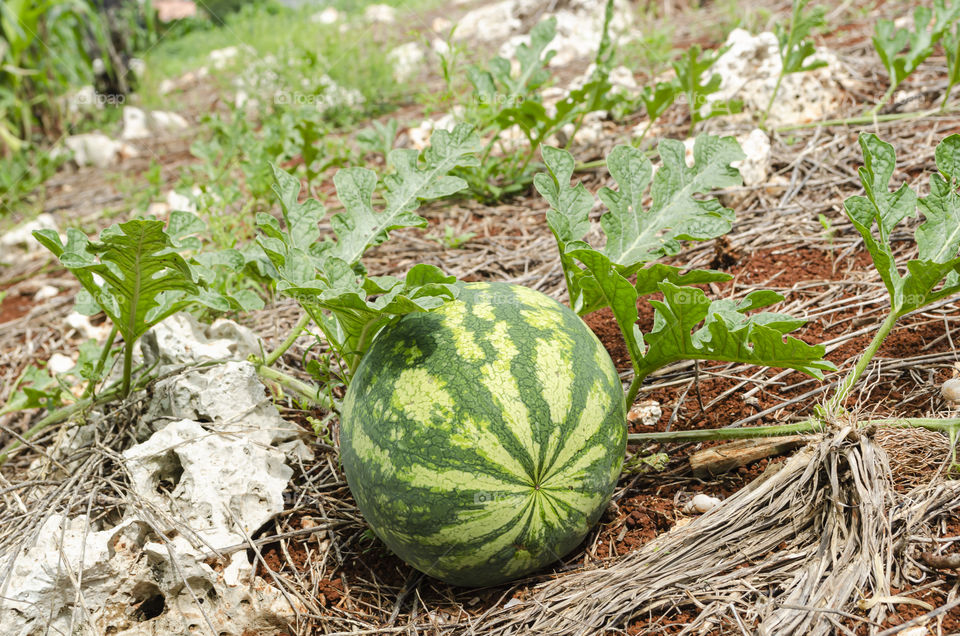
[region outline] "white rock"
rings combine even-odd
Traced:
[[[216,434],[207,430],[199,423],[189,420],[180,420],[169,424],[144,442],[124,451],[122,462],[131,479],[132,490],[144,502],[164,512],[162,523],[171,529],[189,528],[192,532],[177,535],[174,543],[182,553],[198,553],[207,548],[220,549],[245,541],[244,533],[252,534],[284,508],[283,492],[293,472],[284,462],[284,455],[274,448],[261,446],[242,436]]]
[[[59,295],[60,291],[57,287],[50,285],[43,285],[34,293],[33,297],[35,301],[41,301],[53,298]]]
[[[55,374],[62,374],[72,369],[75,365],[75,361],[70,357],[60,353],[53,353],[47,363],[48,370]]]
[[[186,633],[187,624],[205,625],[210,619],[216,633],[235,636],[245,633],[276,633],[288,631],[297,611],[305,610],[295,599],[292,607],[280,592],[255,575],[244,551],[234,552],[222,576],[204,563],[177,553],[172,545],[161,543],[146,522],[132,518],[114,527],[100,530],[85,516],[70,519],[57,515],[49,517],[12,564],[8,560],[3,566],[12,565],[0,603],[0,621],[4,634],[66,634],[73,626],[75,634],[116,634],[126,636],[145,636]],[[146,606],[158,613],[152,617],[145,613]],[[203,607],[197,607],[195,597],[202,597]]]
[[[341,14],[335,7],[328,7],[323,10],[314,14],[310,18],[311,22],[318,24],[330,25],[335,23],[341,19]]]
[[[463,111],[461,107],[455,107],[453,113],[448,113],[434,120],[430,119],[422,120],[418,126],[407,130],[411,145],[416,149],[421,150],[429,146],[430,137],[434,131],[441,130],[452,131],[456,125],[457,121],[457,117],[462,117]]]
[[[628,413],[628,422],[638,424],[644,426],[651,427],[656,425],[662,416],[662,410],[659,402],[655,400],[645,400],[632,406]]]
[[[322,75],[318,78],[317,85],[323,91],[319,94],[309,96],[316,107],[321,113],[332,109],[341,108],[355,108],[361,106],[366,102],[362,93],[355,89],[344,88],[327,75]],[[280,103],[289,102],[290,96],[282,91],[277,91],[274,96],[275,102]],[[309,79],[305,78],[307,86],[313,84]]]
[[[945,399],[955,404],[960,404],[960,378],[951,378],[944,382],[941,387],[941,393],[944,398]]]
[[[625,66],[617,66],[610,71],[609,80],[614,87],[619,87],[624,89],[628,89],[632,91],[638,88],[633,72]]]
[[[110,328],[106,323],[96,326],[91,323],[89,317],[74,311],[67,315],[64,321],[67,326],[77,332],[85,339],[92,339],[98,342],[104,341],[109,334]]]
[[[155,132],[183,130],[188,128],[189,124],[187,120],[177,113],[165,111],[150,111],[148,120],[151,130]]]
[[[208,55],[208,59],[212,67],[216,70],[223,70],[233,63],[237,61],[241,53],[245,53],[249,56],[252,50],[249,46],[229,46],[224,48],[211,51]]]
[[[69,112],[74,114],[84,112],[88,112],[103,108],[103,104],[98,98],[96,91],[92,85],[87,85],[82,87],[67,97],[67,107]]]
[[[186,119],[175,113],[164,111],[157,111],[147,112],[133,106],[126,106],[123,111],[123,131],[121,135],[122,139],[138,139],[147,138],[159,133],[186,129],[190,126]]]
[[[366,21],[376,23],[391,24],[395,22],[397,12],[395,8],[391,6],[382,4],[374,4],[367,7],[364,12],[364,17]]]
[[[549,63],[552,68],[562,68],[579,59],[588,59],[595,56],[603,30],[605,4],[584,0],[570,2],[567,8],[552,14],[556,19],[556,36],[546,50],[557,52]],[[613,38],[618,41],[633,22],[633,11],[628,0],[615,0],[614,13],[611,29]],[[508,59],[513,57],[518,46],[522,43],[529,43],[529,34],[512,36],[500,49],[500,55]],[[523,0],[517,0],[513,5],[513,14],[521,19],[529,16],[542,4]],[[512,33],[518,30],[514,23],[510,23]],[[487,28],[498,28],[493,25],[484,23]],[[546,19],[550,15],[544,15],[540,19]],[[501,39],[491,37],[483,39]]]
[[[69,633],[72,614],[83,625],[82,609],[73,602],[76,597],[74,582],[78,578],[85,584],[84,607],[96,612],[110,594],[109,588],[105,588],[104,582],[122,575],[111,563],[112,549],[121,533],[136,522],[130,521],[109,530],[97,532],[89,528],[86,516],[69,520],[59,515],[53,515],[44,522],[37,535],[36,542],[16,558],[4,595],[0,599],[0,621],[6,634]]]
[[[86,134],[73,135],[66,138],[64,142],[68,149],[72,152],[75,163],[79,166],[92,165],[99,168],[105,168],[116,164],[121,158],[136,157],[137,153],[135,149],[122,142],[114,140],[107,136],[100,133],[90,133]]]
[[[518,2],[514,0],[505,0],[483,6],[470,11],[459,20],[453,38],[459,41],[470,40],[493,41],[503,40],[521,29],[522,23],[516,14],[518,10]]]
[[[261,350],[261,342],[252,331],[231,321],[219,320],[208,326],[200,323],[190,314],[178,313],[161,322],[145,334],[141,340],[146,363],[150,364],[159,363],[162,367],[220,360],[243,359],[252,354],[258,354]],[[231,323],[234,327],[222,327],[223,323]]]
[[[447,55],[451,50],[450,46],[447,41],[441,38],[434,38],[431,42],[431,49],[436,55],[441,56]]]
[[[147,138],[151,136],[151,132],[149,126],[147,113],[138,107],[126,106],[123,110],[123,129],[121,135],[122,139],[129,140]]]
[[[393,78],[399,83],[403,83],[408,81],[419,73],[425,60],[426,54],[422,47],[416,42],[408,42],[393,49],[387,54],[387,62],[393,66]]]
[[[452,26],[452,22],[448,19],[442,16],[438,16],[433,19],[431,23],[431,28],[435,33],[439,33],[446,34]]]
[[[33,236],[32,232],[37,230],[48,229],[60,231],[52,215],[43,212],[34,219],[6,232],[0,234],[0,263],[7,261],[9,257],[28,255],[44,249]]]
[[[206,427],[221,433],[236,433],[263,445],[269,445],[297,438],[303,433],[298,427],[283,420],[267,395],[253,365],[248,362],[228,362],[221,365],[194,369],[157,382],[152,398],[141,420],[147,425],[185,419],[205,422]],[[138,439],[149,435],[142,435],[138,429]]]
[[[898,105],[898,112],[916,112],[922,109],[924,105],[924,96],[923,91],[915,90],[897,90],[892,97],[892,103]]]
[[[170,79],[165,79],[160,82],[159,88],[159,92],[162,96],[168,94],[177,89],[177,84],[174,80]]]
[[[777,50],[777,41],[774,33],[766,32],[754,36],[742,29],[733,29],[725,44],[730,47],[716,62],[710,72],[721,75],[721,90],[708,96],[702,109],[709,111],[713,102],[739,98],[743,102],[745,111],[759,115],[766,109],[782,65]],[[785,76],[772,106],[767,123],[772,126],[801,123],[822,119],[837,109],[842,92],[839,82],[849,78],[850,74],[834,55],[825,49],[819,48],[812,58],[827,62],[826,66],[812,71],[792,74]]]
[[[191,212],[197,212],[197,205],[194,198],[178,193],[174,190],[170,190],[167,194],[165,202],[169,210],[175,210]],[[200,193],[198,188],[193,194],[194,196]]]
[[[767,133],[759,129],[755,129],[745,136],[738,136],[737,139],[747,158],[740,161],[732,162],[731,165],[739,169],[745,186],[754,186],[765,182],[771,167],[771,147]]]
[[[721,503],[721,499],[701,493],[694,496],[690,502],[684,507],[684,511],[688,513],[705,513],[717,506]]]
[[[146,71],[146,63],[143,59],[137,58],[131,58],[128,63],[129,70],[137,77],[143,77]]]

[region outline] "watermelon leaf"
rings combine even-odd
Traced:
[[[74,229],[68,229],[66,245],[62,243],[59,235],[53,230],[34,231],[35,238],[57,256],[62,264],[74,274],[83,287],[84,294],[78,294],[77,309],[88,314],[103,310],[123,338],[125,350],[122,394],[126,395],[129,391],[132,369],[132,352],[135,342],[149,329],[174,313],[189,306],[199,304],[218,311],[227,311],[241,306],[239,302],[205,288],[193,268],[178,252],[179,246],[186,242],[187,235],[203,228],[202,222],[185,211],[171,218],[173,236],[166,230],[162,221],[138,219],[111,226],[101,232],[99,241],[93,242],[83,233]]]
[[[844,202],[846,214],[861,235],[890,296],[892,314],[898,317],[960,291],[960,198],[956,190],[960,177],[960,135],[953,135],[943,140],[937,147],[936,158],[939,173],[931,176],[929,196],[919,199],[905,183],[892,193],[888,188],[897,162],[893,147],[870,133],[859,138],[865,164],[858,172],[867,196],[852,196]],[[906,262],[906,272],[902,274],[894,258],[890,238],[897,225],[906,218],[916,216],[918,203],[925,219],[915,232],[919,258]]]
[[[690,287],[681,287],[665,281],[659,285],[664,301],[652,300],[655,311],[653,330],[644,338],[649,348],[639,365],[639,372],[642,377],[667,364],[682,359],[708,359],[796,369],[819,379],[823,379],[823,371],[836,369],[833,364],[822,359],[826,349],[821,345],[811,346],[798,339],[785,335],[799,328],[806,322],[783,314],[768,312],[746,315],[748,311],[768,306],[782,300],[782,296],[771,291],[755,291],[738,303],[727,299],[710,301],[701,289]]]
[[[729,274],[710,270],[687,270],[655,261],[679,253],[682,241],[712,239],[730,231],[735,213],[704,193],[741,183],[739,171],[730,164],[744,157],[735,139],[701,135],[695,140],[693,166],[687,166],[683,143],[668,139],[660,143],[661,166],[654,176],[653,165],[643,152],[628,146],[617,146],[607,158],[607,166],[619,189],[602,187],[598,196],[608,209],[599,219],[606,241],[602,248],[595,248],[582,239],[588,235],[594,198],[581,184],[570,185],[574,170],[574,158],[564,150],[542,147],[542,154],[548,173],[536,176],[534,185],[551,206],[546,219],[556,239],[572,308],[581,316],[610,306],[626,344],[636,374],[627,399],[631,402],[644,377],[661,366],[683,359],[707,359],[744,362],[797,369],[818,377],[835,367],[822,359],[824,350],[784,336],[800,327],[804,322],[770,312],[747,313],[783,300],[773,292],[754,292],[738,303],[728,300],[709,301],[702,290],[688,286],[730,280]],[[664,293],[664,301],[651,301],[656,311],[653,332],[643,335],[638,327],[638,298],[656,293]]]
[[[319,224],[327,214],[323,206],[313,198],[300,203],[300,181],[276,166],[274,191],[280,201],[284,223],[267,214],[259,214],[257,221],[261,232],[256,240],[276,271],[277,289],[298,301],[344,361],[347,380],[376,335],[389,321],[407,313],[429,311],[456,297],[455,279],[432,265],[415,265],[402,280],[386,276],[368,277],[361,260],[366,250],[389,239],[389,231],[404,227],[424,227],[428,222],[414,212],[422,201],[446,197],[467,187],[462,179],[448,175],[453,168],[475,166],[479,162],[473,153],[480,148],[478,137],[470,126],[458,125],[453,132],[438,130],[431,136],[431,145],[421,153],[405,149],[392,150],[389,161],[397,170],[383,180],[385,206],[380,212],[374,209],[373,198],[379,182],[375,172],[362,168],[341,169],[333,179],[344,210],[329,220],[336,238],[320,236]]]
[[[477,166],[479,162],[474,153],[480,149],[480,142],[472,127],[462,123],[451,132],[437,129],[431,137],[431,145],[421,153],[410,149],[394,149],[389,156],[389,162],[397,171],[384,179],[386,207],[381,213],[374,212],[371,201],[377,178],[375,172],[362,168],[341,169],[334,178],[338,196],[346,211],[333,216],[331,223],[338,239],[330,254],[351,265],[359,261],[367,249],[386,240],[390,230],[406,227],[425,227],[427,221],[414,213],[421,201],[442,198],[458,192],[466,187],[466,181],[448,174],[453,168]]]
[[[47,370],[32,365],[27,367],[14,384],[6,403],[0,409],[0,415],[26,409],[41,408],[52,410],[62,403],[60,387]]]

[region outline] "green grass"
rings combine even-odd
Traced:
[[[341,20],[331,25],[316,24],[309,19],[322,8],[314,6],[294,10],[270,5],[254,5],[228,16],[224,25],[165,39],[145,55],[148,71],[140,90],[146,105],[164,104],[165,100],[159,95],[159,85],[164,79],[179,77],[188,71],[209,65],[209,52],[232,46],[248,46],[257,51],[252,59],[244,59],[237,67],[224,69],[223,77],[249,71],[252,65],[271,69],[290,85],[301,78],[289,69],[289,57],[305,57],[321,73],[325,73],[342,86],[360,90],[371,104],[397,99],[404,89],[394,83],[386,55],[393,47],[415,37],[404,33],[402,28],[412,3],[398,0],[385,0],[382,4],[396,5],[398,9],[397,25],[386,29],[366,22],[362,18],[364,7],[377,2],[340,0],[331,4],[345,13]],[[417,0],[413,5],[418,9],[438,4],[437,0]],[[344,23],[349,26],[343,34],[339,29]],[[277,58],[274,64],[269,63],[270,56]]]

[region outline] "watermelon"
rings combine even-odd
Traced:
[[[486,586],[510,580],[557,560],[579,544],[606,507],[621,470],[626,445],[626,419],[623,390],[612,361],[598,339],[574,312],[537,291],[501,283],[463,284],[458,299],[430,312],[406,315],[380,332],[358,367],[342,404],[340,439],[342,466],[358,507],[376,535],[406,563],[432,576],[455,585]]]

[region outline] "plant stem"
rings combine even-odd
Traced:
[[[335,408],[335,404],[332,398],[328,395],[323,394],[320,387],[309,384],[282,372],[268,367],[265,364],[257,365],[257,373],[262,379],[270,381],[290,390],[314,405],[329,409]]]
[[[882,107],[886,105],[893,95],[899,84],[892,83],[887,90],[875,106],[864,113],[869,116],[873,116],[877,114]]]
[[[626,402],[627,410],[629,410],[635,400],[643,381],[647,376],[646,372],[642,374],[637,372],[636,367],[634,370],[634,377],[628,390],[626,396]]]
[[[705,429],[697,430],[644,433],[634,433],[628,434],[628,444],[633,444],[653,441],[666,442],[711,441],[757,438],[764,437],[817,432],[823,430],[824,424],[818,420],[810,419],[791,424],[736,428]]]
[[[809,419],[791,424],[736,428],[705,429],[697,430],[643,433],[633,433],[628,435],[628,444],[637,444],[647,442],[695,442],[746,439],[794,434],[815,433],[824,430],[825,424],[818,419]],[[859,424],[859,428],[865,428],[870,426],[908,428],[924,428],[929,430],[953,433],[960,429],[960,418],[950,419],[920,418],[890,419],[868,420]]]
[[[3,465],[7,460],[10,454],[18,448],[25,442],[50,425],[64,421],[74,414],[82,410],[93,403],[93,399],[87,398],[48,414],[23,434],[20,439],[15,440],[7,445],[0,454],[0,465]],[[102,400],[104,395],[100,395]]]
[[[928,116],[940,113],[940,108],[916,112],[904,113],[892,113],[884,115],[865,115],[844,119],[824,120],[792,125],[783,126],[776,128],[776,132],[786,132],[794,130],[831,126],[844,126],[865,125],[873,123],[896,121],[904,121],[916,119],[921,119]]]
[[[95,397],[87,397],[72,404],[56,410],[48,414],[20,436],[20,439],[15,440],[7,445],[0,454],[0,467],[6,462],[10,453],[17,449],[25,442],[49,426],[65,421],[75,414],[91,406],[107,403],[121,396],[121,388],[115,383]],[[143,385],[143,382],[138,382],[138,387]]]
[[[947,88],[942,102],[939,109],[939,112],[946,112],[949,99],[954,84],[950,83]]]
[[[132,369],[133,342],[127,342],[125,338],[124,347],[124,361],[122,381],[121,397],[125,397],[129,395],[131,383]]]
[[[98,380],[101,376],[105,364],[108,357],[118,332],[116,325],[113,325],[104,344],[93,375],[93,379],[90,380],[81,397],[86,398],[93,394]]]
[[[782,82],[784,75],[782,68],[774,87],[767,105],[761,117],[759,124],[759,128],[766,131],[766,122],[773,104]],[[793,27],[791,19],[791,33]]]
[[[863,427],[872,425],[879,426],[901,428],[923,428],[928,430],[952,433],[960,432],[960,418],[943,419],[931,418],[899,418],[897,419],[888,419],[870,420],[862,424]]]
[[[843,411],[843,405],[851,390],[860,378],[879,349],[883,341],[892,330],[899,316],[892,309],[878,330],[870,344],[861,356],[854,367],[838,386],[837,390],[826,404],[825,409],[829,416],[835,417]]]
[[[279,347],[272,352],[263,360],[263,364],[268,367],[272,366],[294,343],[297,340],[311,320],[310,315],[305,312],[300,318],[287,337],[280,345]]]

